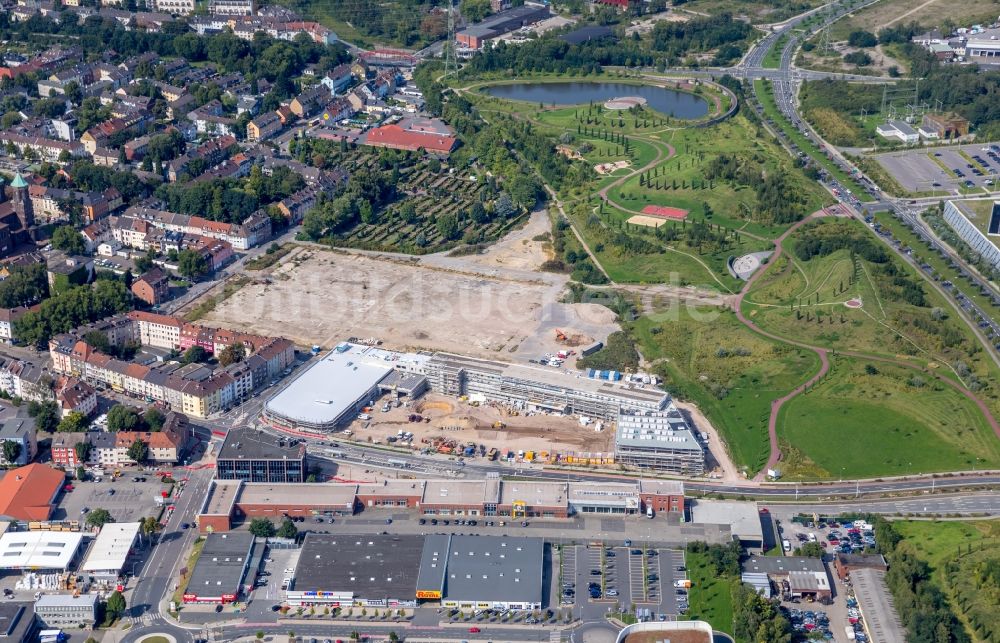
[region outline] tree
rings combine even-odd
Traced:
[[[9,466],[17,466],[17,461],[21,455],[23,448],[21,443],[13,440],[4,440],[2,446],[2,452],[5,463]]]
[[[461,229],[455,216],[451,214],[445,214],[437,217],[435,224],[440,235],[446,240],[450,240],[456,238]]]
[[[57,431],[62,432],[78,432],[85,431],[89,423],[86,416],[82,413],[74,411],[67,414],[59,423],[57,427]]]
[[[202,346],[195,345],[187,349],[183,355],[182,361],[186,364],[201,362],[207,359],[208,355],[207,351]]]
[[[74,449],[77,461],[81,463],[88,461],[91,452],[92,446],[88,441],[82,441],[74,445]]]
[[[232,364],[242,362],[246,356],[246,350],[245,345],[241,342],[235,342],[227,346],[220,352],[219,359],[220,366],[228,366]]]
[[[59,423],[59,409],[54,401],[37,402],[31,401],[27,408],[29,416],[34,417],[37,430],[51,433],[55,431]]]
[[[799,547],[795,555],[816,558],[823,558],[826,549],[818,542],[808,542]]]
[[[155,407],[149,407],[143,415],[143,423],[145,424],[148,431],[160,431],[162,428],[165,421],[165,416],[160,410]]]
[[[291,519],[285,518],[276,533],[277,536],[283,538],[294,539],[297,535],[298,531]]]
[[[114,519],[108,510],[102,508],[98,508],[93,510],[88,514],[85,522],[87,526],[94,527],[103,527],[105,524],[114,522]]]
[[[129,447],[127,451],[127,454],[130,459],[137,463],[141,463],[145,461],[147,455],[148,449],[147,445],[142,440],[137,438]]]
[[[863,30],[858,30],[850,33],[848,39],[848,44],[853,47],[863,47],[861,48],[873,47],[877,45],[878,41],[874,33]]]
[[[194,250],[188,249],[178,252],[178,271],[180,275],[192,279],[196,279],[202,276],[208,272],[209,268],[207,260],[204,255]]]
[[[139,418],[136,412],[131,408],[121,404],[117,404],[110,409],[107,415],[107,426],[109,432],[127,431],[131,431],[135,429],[139,422]]]
[[[253,518],[249,527],[249,532],[257,537],[263,537],[265,538],[274,536],[276,533],[275,525],[269,519],[263,518]]]
[[[144,535],[149,536],[158,532],[162,529],[162,526],[158,520],[154,517],[150,516],[143,519],[140,524],[140,530]]]
[[[79,255],[85,253],[85,245],[81,234],[71,226],[65,225],[55,229],[52,235],[51,240],[53,247],[69,254]]]
[[[124,614],[127,606],[124,596],[116,589],[108,598],[106,602],[106,610],[109,617],[117,618]]]

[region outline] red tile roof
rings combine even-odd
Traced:
[[[407,130],[397,125],[393,124],[373,129],[367,134],[366,141],[368,145],[415,151],[422,148],[429,151],[447,153],[454,149],[456,142],[456,138],[435,133],[429,133]]]
[[[48,519],[53,509],[52,502],[65,480],[65,473],[47,466],[35,463],[8,471],[0,481],[0,515],[8,516],[21,520],[35,521]]]

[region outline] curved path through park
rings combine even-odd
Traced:
[[[734,311],[739,321],[754,332],[779,342],[796,346],[815,352],[819,358],[821,365],[819,371],[808,380],[784,396],[772,401],[768,427],[770,454],[766,465],[754,479],[755,483],[762,481],[766,475],[767,470],[776,467],[782,456],[778,443],[777,424],[781,408],[787,402],[802,393],[828,373],[830,366],[828,349],[784,337],[764,330],[744,315],[742,308],[742,301],[758,278],[767,272],[767,265],[753,274],[733,301]],[[974,403],[989,423],[997,437],[1000,438],[1000,424],[983,401],[958,382],[933,372],[928,368],[900,360],[857,352],[843,351],[841,355],[891,364],[920,371],[950,386]],[[775,251],[768,263],[768,267],[783,254],[782,243],[789,235],[808,222],[825,215],[821,211],[804,218],[790,227],[785,232],[775,239]]]

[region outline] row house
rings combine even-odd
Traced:
[[[97,397],[96,390],[88,384],[75,377],[63,376],[57,380],[55,398],[60,411],[60,417],[64,418],[70,413],[77,412],[89,417],[97,410]]]
[[[33,136],[27,136],[8,131],[0,131],[0,144],[9,148],[13,146],[22,157],[28,155],[29,151],[42,160],[53,162],[58,162],[64,153],[72,157],[81,157],[86,156],[87,150],[84,145],[78,142],[69,142],[49,138]]]
[[[209,5],[209,13],[215,16],[253,16],[256,12],[256,7],[255,0],[210,0]]]
[[[114,323],[131,325],[133,334],[144,344],[179,350],[196,345],[215,352],[234,342],[241,342],[252,353],[245,362],[214,371],[205,366],[194,364],[183,366],[172,362],[149,366],[121,361],[93,349],[85,342],[76,338],[80,333],[58,335],[50,341],[50,355],[56,372],[82,378],[135,396],[165,402],[169,408],[199,417],[204,417],[228,408],[277,376],[294,361],[294,345],[289,340],[234,333],[182,322],[176,318],[136,311],[126,316],[113,319]]]
[[[128,132],[143,131],[148,123],[150,115],[146,113],[132,112],[125,116],[109,119],[90,128],[82,135],[80,139],[88,153],[93,154],[98,147],[110,147],[110,143],[116,137]]]
[[[276,207],[281,214],[289,220],[290,225],[296,225],[301,223],[306,213],[315,207],[321,196],[329,197],[346,184],[348,173],[341,171],[324,172],[319,181],[280,201]]]
[[[92,222],[104,217],[122,205],[122,198],[119,192],[113,187],[103,192],[82,192],[48,187],[40,185],[31,185],[28,190],[36,220],[40,223],[68,220],[69,215],[63,208],[65,204],[72,202],[79,203],[81,207],[81,213],[84,220]]]
[[[133,206],[126,211],[123,219],[130,218],[138,220],[129,224],[132,228],[127,228],[137,239],[133,242],[126,242],[123,227],[122,234],[115,233],[117,239],[124,244],[134,247],[145,247],[145,239],[151,228],[205,237],[227,242],[237,251],[245,251],[270,239],[271,235],[271,220],[265,213],[255,213],[239,224],[212,221],[204,218],[137,206]]]
[[[223,107],[220,101],[214,100],[188,113],[187,117],[195,126],[198,133],[203,134],[213,134],[223,136],[233,136],[235,132],[236,120],[224,115]]]
[[[289,105],[289,109],[299,118],[308,118],[317,112],[331,100],[331,91],[325,85],[319,85],[301,93],[293,99]]]
[[[189,15],[195,11],[195,0],[153,0],[157,12],[174,15]]]
[[[249,157],[243,153],[239,153],[217,165],[207,170],[193,179],[192,184],[197,182],[210,181],[217,179],[238,178],[248,176],[253,163]]]
[[[231,150],[235,148],[237,142],[234,136],[229,135],[213,139],[202,144],[193,150],[171,161],[168,166],[168,179],[172,182],[177,181],[179,176],[187,171],[189,163],[196,159],[204,160],[208,166],[214,166],[226,158]]]
[[[52,377],[48,370],[32,363],[19,360],[6,360],[0,366],[0,390],[13,397],[18,397],[26,401],[47,401],[53,399]]]
[[[268,139],[282,130],[283,126],[282,118],[275,112],[267,112],[249,121],[247,125],[247,131],[246,136],[248,142],[256,142]]]
[[[95,461],[89,458],[85,460],[78,457],[77,444],[89,444],[91,457],[95,455],[92,447],[89,443],[89,434],[85,432],[60,432],[53,435],[50,444],[50,451],[53,465],[69,470],[74,470],[79,466],[84,466]]]

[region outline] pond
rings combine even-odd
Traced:
[[[685,119],[695,119],[706,115],[709,110],[708,102],[701,97],[688,93],[651,85],[638,85],[616,82],[557,82],[553,83],[524,83],[489,86],[482,89],[485,93],[498,98],[562,106],[594,103],[599,104],[616,97],[637,96],[645,99],[649,107],[663,114]]]

